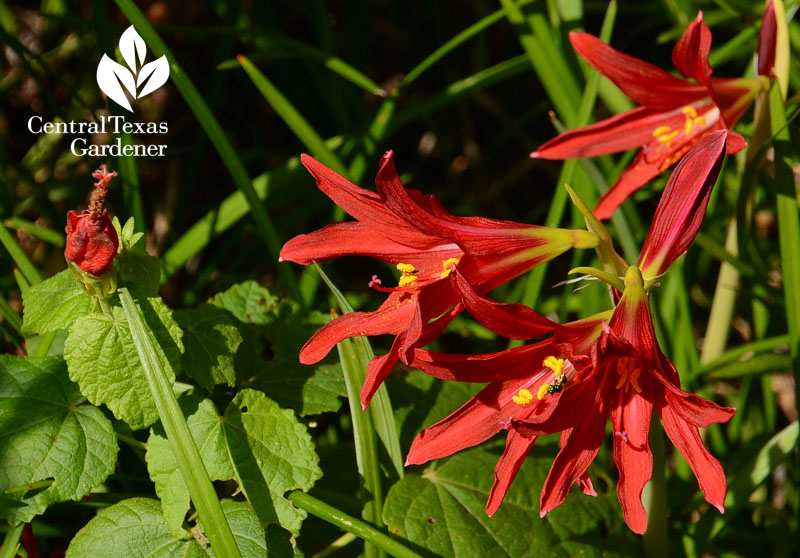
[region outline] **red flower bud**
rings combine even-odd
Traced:
[[[75,211],[70,211],[67,216],[67,246],[65,252],[65,259],[76,264],[84,271],[99,276],[105,273],[110,267],[117,252],[119,243],[116,231],[106,210],[100,215],[95,215],[87,211],[79,214]]]
[[[103,207],[107,190],[108,184],[112,177],[117,176],[116,172],[109,173],[104,163],[100,168],[92,173],[93,177],[98,179],[87,210],[79,214],[75,211],[70,211],[67,216],[67,224],[66,229],[67,237],[65,255],[67,261],[77,264],[82,271],[98,276],[103,275],[111,266],[118,249],[119,242],[117,233],[107,212]]]

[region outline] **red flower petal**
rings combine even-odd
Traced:
[[[687,249],[700,227],[711,192],[718,176],[725,150],[727,131],[720,130],[706,135],[698,143],[681,161],[670,177],[658,206],[640,257],[639,265],[646,277],[651,278],[662,274],[674,260]]]
[[[338,317],[327,324],[312,336],[300,351],[300,362],[304,364],[313,364],[325,357],[335,345],[344,339],[355,336],[370,336],[384,334],[398,334],[406,330],[414,317],[417,306],[414,300],[405,293],[392,293],[378,309],[372,312],[353,312]]]
[[[405,465],[420,464],[449,455],[484,442],[503,429],[501,422],[510,414],[507,409],[517,405],[510,400],[527,382],[528,377],[511,381],[491,383],[456,411],[444,419],[420,432],[412,444]],[[499,404],[500,399],[509,401],[505,406]]]
[[[527,306],[520,304],[499,303],[477,293],[463,276],[457,267],[450,276],[450,280],[453,285],[461,294],[461,298],[466,308],[477,321],[495,333],[511,339],[529,339],[540,336],[561,328],[561,325],[541,316]]]
[[[555,159],[566,159],[602,155],[641,147],[653,140],[652,132],[667,121],[671,117],[663,111],[642,106],[587,126],[567,131],[546,142],[530,155],[532,158]]]
[[[545,358],[557,353],[551,338],[538,343],[516,347],[493,353],[471,355],[442,353],[418,349],[414,350],[414,359],[408,364],[442,380],[479,383],[508,380],[523,377],[530,377],[532,373]]]
[[[708,90],[703,85],[686,82],[653,65],[634,57],[625,54],[611,47],[592,35],[574,31],[570,33],[570,41],[578,53],[597,70],[613,82],[629,97],[638,104],[661,110],[670,109],[689,104],[708,95]]]
[[[657,159],[648,163],[645,152],[640,152],[633,161],[622,173],[614,185],[601,197],[593,211],[596,217],[602,220],[609,219],[617,208],[631,195],[662,172],[663,160]]]
[[[777,28],[777,22],[774,9],[773,0],[767,0],[764,13],[762,17],[762,23],[759,34],[757,54],[758,68],[758,74],[764,76],[771,77],[773,66],[774,68],[776,46]]]
[[[697,428],[688,424],[677,412],[668,405],[663,405],[658,410],[666,432],[671,441],[686,459],[698,480],[699,487],[703,492],[707,501],[724,514],[724,502],[726,490],[726,479],[724,471],[720,464],[707,450],[700,436]]]
[[[645,485],[651,477],[653,461],[648,442],[648,436],[652,407],[652,403],[642,396],[632,391],[628,394],[623,390],[616,390],[619,394],[620,404],[609,411],[613,430],[614,457],[619,473],[617,492],[626,523],[635,532],[641,534],[645,532],[647,525],[646,511],[641,501],[642,492]]]
[[[495,468],[495,478],[486,506],[486,512],[488,516],[492,516],[496,513],[527,455],[536,441],[536,437],[527,438],[520,435],[512,429],[508,433],[505,449]]]
[[[711,32],[702,17],[702,12],[699,12],[696,18],[687,28],[681,38],[674,47],[672,54],[672,61],[678,71],[686,77],[692,78],[709,87],[712,70],[708,60],[711,44]]]
[[[281,250],[280,261],[290,261],[304,265],[323,262],[338,257],[352,255],[361,255],[375,258],[395,264],[403,262],[411,264],[419,269],[429,267],[432,256],[430,246],[412,246],[399,242],[397,238],[389,238],[377,233],[373,225],[360,222],[345,222],[332,224],[311,233],[299,235],[287,242]],[[460,255],[461,251],[453,244],[451,251],[436,257],[440,267],[440,259]]]
[[[540,517],[544,515],[562,503],[568,494],[570,487],[580,479],[596,456],[602,443],[605,432],[605,411],[602,399],[598,396],[591,406],[580,411],[584,413],[583,420],[575,427],[564,447],[560,450],[554,461],[543,487],[540,499]]]

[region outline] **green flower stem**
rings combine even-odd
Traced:
[[[313,558],[326,558],[358,539],[353,533],[345,533],[324,549],[313,556]]]
[[[217,555],[229,558],[236,558],[241,556],[221,507],[206,469],[170,384],[160,366],[152,338],[136,304],[126,288],[120,288],[119,293],[120,301],[130,328],[134,343],[163,426],[194,504],[206,530],[207,535]]]
[[[796,401],[800,400],[800,242],[800,219],[793,167],[795,160],[792,155],[791,140],[785,112],[785,104],[779,87],[775,85],[770,89],[770,113],[771,129],[775,137],[773,143],[774,150],[775,180],[780,253],[787,324],[790,341],[789,346],[795,380],[795,393]]]
[[[288,494],[288,499],[296,506],[321,519],[357,536],[365,541],[373,544],[395,558],[422,558],[419,554],[407,547],[397,540],[354,517],[350,516],[302,491],[295,491]]]
[[[651,421],[649,435],[649,443],[653,458],[653,474],[643,493],[643,502],[647,511],[648,526],[643,538],[644,551],[647,558],[665,558],[669,555],[667,531],[667,516],[665,471],[666,467],[664,444],[662,427],[658,416],[654,409]]]
[[[15,558],[19,546],[19,542],[24,528],[25,523],[20,523],[15,525],[9,526],[8,531],[7,531],[2,543],[2,549],[0,549],[0,558]]]
[[[700,358],[701,365],[705,365],[715,360],[721,356],[726,346],[733,315],[734,305],[737,293],[740,275],[738,268],[727,262],[722,262],[720,268]],[[738,255],[737,227],[737,221],[735,217],[730,222],[725,247],[725,251],[735,257]]]

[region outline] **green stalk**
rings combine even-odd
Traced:
[[[770,91],[770,118],[772,131],[775,135],[773,143],[774,151],[775,179],[779,241],[785,301],[785,308],[789,338],[789,346],[795,380],[795,393],[796,401],[800,401],[800,242],[800,220],[793,168],[794,161],[792,155],[789,130],[786,120],[784,99],[778,86],[774,85]]]
[[[380,467],[378,459],[377,446],[377,438],[371,418],[370,413],[360,410],[360,387],[363,383],[365,377],[352,340],[346,339],[336,345],[339,355],[346,387],[350,410],[358,471],[363,480],[364,489],[367,493],[367,500],[364,505],[363,517],[371,523],[380,525],[383,502]],[[372,544],[365,544],[364,555],[369,558],[380,554]]]
[[[733,316],[734,306],[738,288],[740,275],[738,268],[724,260],[721,264],[700,357],[700,364],[705,365],[717,359],[724,352]],[[725,251],[734,257],[738,257],[738,246],[737,219],[733,216],[729,225],[725,247]]]
[[[642,500],[647,511],[648,527],[643,536],[643,545],[647,558],[666,558],[669,554],[668,549],[667,522],[666,487],[665,472],[666,466],[664,444],[662,428],[658,414],[653,410],[650,426],[649,437],[649,443],[653,458],[653,471],[651,479],[643,491]]]
[[[208,474],[169,381],[160,366],[153,340],[135,302],[126,288],[120,288],[119,293],[120,301],[130,328],[135,346],[160,418],[192,500],[202,521],[211,544],[218,556],[234,558],[241,556],[219,502]]]
[[[3,540],[2,547],[0,550],[0,558],[14,558],[19,547],[19,543],[24,527],[25,523],[18,523],[20,524],[10,525]]]
[[[295,491],[288,494],[287,498],[296,506],[321,519],[357,536],[383,550],[390,555],[396,558],[422,558],[419,554],[388,535],[377,530],[354,517],[348,515],[306,493]]]

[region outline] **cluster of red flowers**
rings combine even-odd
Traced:
[[[319,362],[340,340],[353,336],[395,335],[390,352],[372,359],[361,395],[364,408],[398,360],[447,381],[489,383],[483,390],[448,417],[420,432],[409,452],[406,464],[421,464],[482,443],[502,430],[507,432],[507,444],[495,470],[495,481],[485,511],[493,515],[538,436],[560,432],[560,449],[544,485],[540,503],[542,516],[562,503],[574,483],[587,494],[595,494],[587,470],[604,440],[607,415],[613,427],[614,458],[619,470],[617,491],[626,522],[637,534],[646,531],[647,519],[640,495],[653,470],[648,435],[653,408],[658,414],[670,439],[688,461],[708,502],[722,512],[727,484],[722,466],[705,448],[697,429],[729,420],[735,411],[681,390],[678,371],[662,352],[655,336],[647,293],[656,278],[688,248],[699,228],[724,155],[740,151],[747,142],[730,128],[768,84],[772,65],[770,40],[774,41],[774,13],[768,0],[759,49],[759,76],[751,79],[712,79],[708,58],[712,36],[700,13],[673,49],[673,65],[688,81],[615,50],[589,34],[573,32],[569,37],[577,52],[641,106],[595,124],[567,132],[542,145],[531,157],[558,159],[593,156],[641,147],[640,153],[587,218],[591,232],[548,228],[476,217],[456,217],[447,212],[435,197],[402,187],[390,152],[384,155],[376,181],[378,193],[360,188],[305,154],[302,161],[324,193],[356,219],[293,238],[282,248],[281,259],[306,265],[348,255],[364,255],[391,263],[400,273],[397,286],[387,286],[374,274],[368,286],[389,295],[374,312],[356,312],[336,318],[314,335],[300,351],[302,363]],[[615,309],[566,324],[554,323],[522,305],[493,302],[485,293],[571,248],[596,248],[611,280]],[[616,253],[600,220],[608,217],[633,192],[677,162],[664,191],[637,264],[628,267]],[[514,339],[546,339],[493,354],[465,355],[437,353],[423,349],[463,310],[497,334]]]

